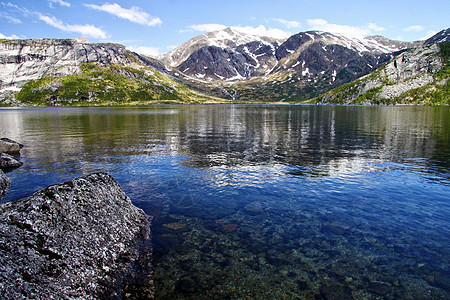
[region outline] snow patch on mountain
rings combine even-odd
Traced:
[[[205,33],[191,39],[172,50],[159,56],[157,58],[171,67],[176,67],[188,59],[189,56],[194,52],[204,47],[211,46],[218,47],[223,49],[228,48],[235,48],[241,45],[256,41],[260,42],[262,44],[267,45],[273,48],[273,53],[275,50],[272,43],[281,43],[281,40],[273,39],[275,38],[253,35],[247,34],[239,31],[234,27],[230,27],[225,29]]]

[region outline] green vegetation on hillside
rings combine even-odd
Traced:
[[[439,44],[441,56],[442,56],[447,67],[450,63],[450,42],[445,42],[447,43],[441,43]]]
[[[398,104],[427,105],[450,105],[450,42],[438,44],[440,48],[439,54],[442,58],[444,64],[442,69],[433,75],[433,82],[423,86],[405,91],[397,97],[387,98],[379,97],[384,86],[393,85],[397,83],[389,81],[385,73],[386,64],[365,77],[343,85],[329,92],[314,99],[317,104],[323,102],[337,104],[387,104],[385,105]],[[374,87],[361,94],[365,86],[371,83],[372,87],[375,82],[383,83]],[[414,78],[409,78],[403,81],[406,82]]]
[[[327,72],[321,75],[315,80],[308,80],[308,76],[304,76],[299,72],[294,72],[290,73],[286,72],[281,74],[269,75],[267,79],[259,77],[233,84],[229,89],[237,92],[239,96],[238,100],[242,102],[270,102],[303,103],[341,84],[348,81],[345,72],[336,76],[334,82],[331,72]]]
[[[17,95],[16,99],[23,103],[38,105],[95,105],[163,103],[200,103],[211,100],[212,98],[194,91],[162,74],[155,69],[141,66],[132,67],[115,65],[103,67],[90,63],[86,63],[81,66],[81,73],[59,78],[52,78],[48,77],[28,82]]]
[[[435,81],[432,83],[419,88],[413,89],[402,94],[394,99],[395,103],[408,103],[430,105],[450,105],[450,42],[438,44],[440,48],[440,54],[443,59],[444,64],[443,69],[435,74]]]

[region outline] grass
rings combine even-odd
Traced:
[[[140,66],[135,67],[113,65],[108,67],[101,67],[91,63],[86,63],[81,66],[81,73],[59,78],[43,78],[28,82],[17,95],[17,99],[23,103],[37,105],[88,105],[92,104],[103,105],[119,104],[120,105],[134,103],[141,104],[163,102],[167,101],[171,102],[198,103],[215,100],[213,98],[196,92],[162,74],[154,69]]]

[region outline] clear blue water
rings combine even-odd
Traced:
[[[44,187],[97,171],[108,172],[116,178],[135,204],[154,216],[153,227],[154,267],[157,299],[449,299],[450,293],[450,107],[384,107],[231,105],[177,106],[160,106],[139,107],[45,108],[0,109],[0,136],[11,138],[26,145],[21,154],[22,167],[7,173],[13,184],[2,202],[23,198]]]

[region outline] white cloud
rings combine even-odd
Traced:
[[[12,8],[20,12],[25,16],[30,16],[35,15],[35,12],[29,10],[23,7],[20,7],[16,5],[9,2],[6,3],[2,2],[0,3],[5,7]]]
[[[295,21],[291,21],[283,19],[277,18],[272,18],[271,20],[278,22],[284,25],[288,28],[297,28],[301,26],[301,24],[299,22]]]
[[[431,31],[428,31],[426,35],[419,40],[426,40],[430,38],[436,34],[438,33],[438,31],[434,31],[430,30]]]
[[[141,46],[127,46],[127,49],[133,52],[150,56],[158,56],[159,54],[159,49],[155,47]]]
[[[49,4],[51,8],[53,7],[52,4],[60,4],[58,5],[63,6],[70,7],[71,5],[71,4],[62,0],[48,0],[49,2]]]
[[[19,38],[18,36],[14,34],[10,36],[6,36],[0,33],[0,39],[19,39]]]
[[[261,36],[265,36],[279,39],[283,39],[287,38],[292,35],[291,34],[291,33],[283,31],[284,30],[273,28],[268,28],[268,29],[263,25],[259,25],[258,27],[244,26],[246,27],[236,26],[232,26],[231,28],[233,29],[247,34]]]
[[[191,25],[187,26],[187,30],[182,30],[182,32],[191,31],[201,31],[208,32],[213,31],[222,30],[227,28],[227,26],[221,24],[217,24],[211,23],[213,24],[201,24]]]
[[[419,32],[424,30],[424,27],[420,25],[413,25],[403,29],[403,31],[408,32]]]
[[[122,18],[130,21],[136,23],[149,26],[153,26],[163,24],[159,17],[153,17],[144,11],[139,7],[133,6],[129,9],[123,8],[117,3],[112,4],[106,3],[101,6],[93,4],[83,4],[87,7],[98,10],[102,11],[107,12],[120,18]]]
[[[8,20],[9,23],[20,24],[22,23],[22,21],[9,15],[6,13],[0,12],[0,18],[4,18],[4,19]]]
[[[377,25],[373,23],[369,23],[368,25],[362,26],[356,26],[342,25],[329,23],[323,19],[308,19],[307,21],[309,26],[311,30],[318,30],[327,32],[336,33],[342,34],[349,37],[355,37],[360,38],[371,35],[375,34],[377,32],[385,30],[384,28]]]
[[[245,27],[239,26],[231,26],[230,28],[237,31],[251,35],[264,36],[280,39],[288,38],[292,34],[279,29],[273,28],[267,29],[264,25],[260,25],[256,27],[246,26]],[[191,25],[187,26],[187,29],[180,30],[180,32],[190,32],[194,31],[209,32],[213,31],[226,29],[227,27],[226,25],[218,24],[199,24],[195,25]]]
[[[373,31],[374,32],[378,32],[383,31],[386,29],[384,28],[379,26],[374,23],[370,23],[365,27],[367,28]]]
[[[79,25],[77,24],[73,25],[64,23],[60,20],[54,17],[44,16],[46,15],[39,14],[39,19],[44,22],[51,26],[66,32],[72,32],[79,33],[85,37],[100,38],[104,39],[108,37],[105,31],[92,25]]]

